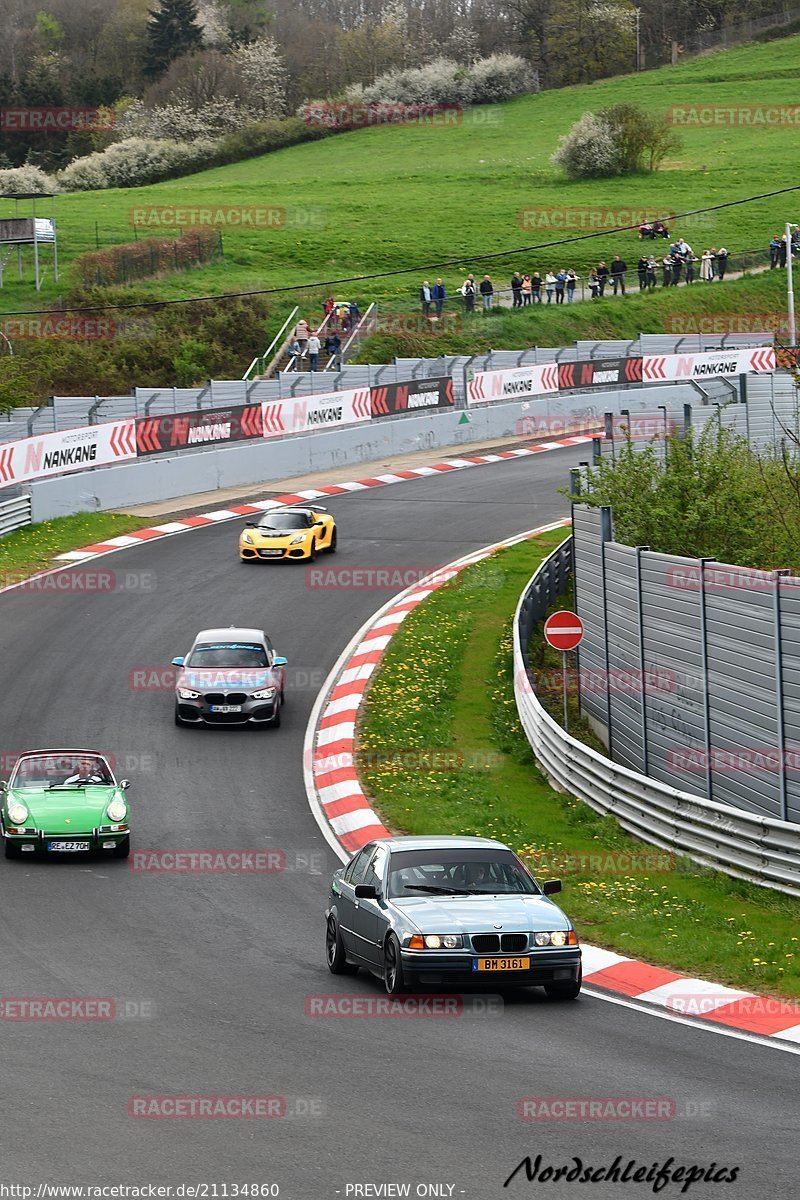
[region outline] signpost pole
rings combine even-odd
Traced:
[[[562,669],[563,691],[564,721],[564,726],[565,732],[569,733],[568,698],[568,667],[567,663],[568,653],[566,650],[562,652]]]

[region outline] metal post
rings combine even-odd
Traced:
[[[611,450],[611,457],[615,459],[615,447],[614,436],[613,413],[609,412],[604,414],[604,430],[605,440],[610,444]]]
[[[780,757],[779,776],[780,820],[788,821],[787,783],[786,774],[785,720],[783,690],[781,609],[780,596],[780,578],[791,573],[787,570],[774,571],[773,608],[774,628],[775,678],[776,698],[777,738]]]
[[[601,523],[601,574],[603,619],[604,659],[608,745],[608,757],[613,759],[613,736],[611,711],[610,666],[608,627],[607,584],[606,575],[606,542],[613,539],[612,518],[612,510],[610,506],[604,506],[600,509]]]
[[[564,728],[565,732],[569,733],[568,696],[568,667],[567,663],[568,655],[567,651],[562,651],[562,672],[563,694]]]
[[[712,558],[699,559],[700,565],[700,625],[704,712],[704,734],[706,757],[706,799],[712,800],[713,783],[712,772],[709,684],[706,608],[705,581],[705,563],[717,561]]]
[[[636,546],[636,555],[637,616],[638,623],[641,702],[642,774],[648,774],[649,765],[647,723],[647,704],[644,629],[642,589],[641,558],[642,552],[649,550],[649,546]]]
[[[663,413],[664,433],[665,441],[668,435],[668,420],[667,405],[657,405],[658,409]]]
[[[34,219],[34,236],[33,240],[34,250],[35,274],[36,284],[36,292],[40,291],[41,285],[39,266],[38,243],[35,221]]]
[[[791,231],[795,226],[787,222],[785,229],[787,284],[788,312],[790,343],[791,348],[796,345],[796,335],[795,312],[793,283],[792,248]]]

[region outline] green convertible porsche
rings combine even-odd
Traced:
[[[3,837],[6,858],[18,858],[24,853],[59,854],[103,850],[118,858],[127,858],[130,850],[129,807],[124,793],[128,780],[116,781],[107,759],[96,751],[55,749],[23,753],[15,764],[9,781],[0,781],[0,831]]]

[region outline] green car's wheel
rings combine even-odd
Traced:
[[[5,836],[4,841],[4,853],[6,859],[17,859],[21,857],[21,846],[13,841],[9,838]]]
[[[326,960],[330,973],[337,975],[353,975],[358,971],[358,967],[354,964],[349,963],[346,958],[344,948],[335,918],[330,917],[327,924],[326,935]]]
[[[556,982],[545,985],[545,992],[548,998],[553,1001],[568,1001],[576,999],[580,994],[582,983],[582,972],[579,972],[577,979],[565,982]]]
[[[119,859],[128,859],[130,852],[130,837],[128,836],[117,844],[112,852],[113,857]]]
[[[335,553],[337,548],[337,531],[335,528],[332,533],[331,538],[330,544],[328,548],[328,553]]]
[[[391,932],[387,937],[384,949],[384,984],[386,992],[390,995],[398,995],[403,993],[406,989],[401,958],[400,946],[395,935]]]

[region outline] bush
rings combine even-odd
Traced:
[[[220,235],[215,231],[203,229],[185,233],[177,238],[164,238],[146,237],[137,241],[82,255],[74,261],[75,271],[83,286],[110,286],[128,282],[132,279],[150,276],[164,272],[185,269],[214,259],[220,256]]]
[[[598,115],[589,112],[584,114],[560,140],[552,159],[553,163],[558,166],[573,180],[614,176],[620,173],[620,161],[619,150],[612,130],[607,121]]]
[[[67,191],[95,190],[113,187],[133,187],[156,182],[206,168],[219,143],[209,139],[197,139],[190,144],[141,138],[129,138],[106,149],[76,160],[63,170],[58,177],[60,185]]]
[[[16,168],[0,169],[0,194],[17,193],[29,193],[44,194],[60,191],[56,179],[31,164]]]
[[[534,93],[539,90],[538,75],[522,57],[509,54],[494,54],[475,63],[471,70],[473,94],[473,103],[478,104],[496,103],[522,95]]]
[[[551,161],[562,169],[573,180],[635,173],[644,170],[655,171],[668,153],[680,148],[680,140],[661,115],[647,113],[636,104],[620,104],[597,112],[584,114],[560,141]]]

